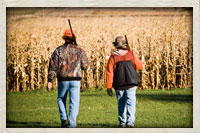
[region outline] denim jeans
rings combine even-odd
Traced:
[[[57,101],[59,109],[60,115],[60,117],[61,121],[65,120],[69,120],[69,127],[76,127],[76,119],[79,111],[80,95],[80,81],[59,81],[58,84],[58,94]],[[67,116],[66,103],[66,101],[68,92],[69,90],[69,117]]]
[[[135,122],[136,103],[136,87],[131,87],[133,88],[130,88],[126,90],[116,90],[116,94],[118,103],[118,117],[120,125],[127,125],[134,126]]]

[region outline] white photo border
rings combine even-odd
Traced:
[[[93,133],[98,132],[105,132],[109,133],[114,132],[116,133],[121,132],[125,132],[127,133],[132,132],[147,133],[145,132],[152,133],[158,132],[177,133],[195,133],[200,132],[200,101],[200,87],[200,71],[200,40],[199,42],[200,34],[200,9],[199,0],[83,0],[85,1],[79,0],[20,0],[0,0],[0,64],[1,62],[0,69],[0,132],[6,133],[19,132],[68,132],[72,133],[83,132],[89,132]],[[193,128],[133,128],[129,129],[109,128],[78,128],[74,129],[48,128],[6,128],[6,7],[192,7],[193,9]]]

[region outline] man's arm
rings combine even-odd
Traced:
[[[113,56],[110,56],[109,60],[108,61],[106,72],[106,84],[107,92],[109,96],[113,96],[112,87],[113,80],[114,70],[114,63]]]
[[[106,75],[106,88],[112,88],[113,79],[114,71],[113,69],[115,68],[113,68],[114,64],[113,56],[110,56],[110,57],[107,64]]]
[[[82,50],[81,57],[81,68],[82,70],[86,70],[89,66],[89,63],[88,58],[84,50]]]
[[[48,77],[47,90],[48,92],[51,91],[52,83],[51,83],[53,79],[57,76],[58,68],[58,55],[56,50],[55,50],[50,59],[49,63],[48,74],[47,79]]]
[[[143,66],[142,60],[139,59],[137,55],[133,52],[134,59],[133,60],[135,67],[136,65],[136,70],[141,70]]]

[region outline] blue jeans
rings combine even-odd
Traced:
[[[62,81],[58,82],[58,94],[57,101],[59,109],[60,115],[60,117],[61,121],[65,120],[69,120],[69,127],[76,127],[76,119],[79,111],[80,95],[80,81]],[[66,101],[68,92],[69,90],[69,119],[67,115],[66,105]]]
[[[126,90],[116,90],[116,94],[118,103],[118,117],[120,125],[127,125],[134,126],[135,122],[136,103],[136,87],[131,87],[133,88],[130,88]]]

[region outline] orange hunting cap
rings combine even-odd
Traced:
[[[64,32],[64,36],[71,37],[72,39],[72,33],[73,33],[76,38],[74,31],[73,30],[71,34],[71,30],[70,29],[66,29],[65,34]]]

